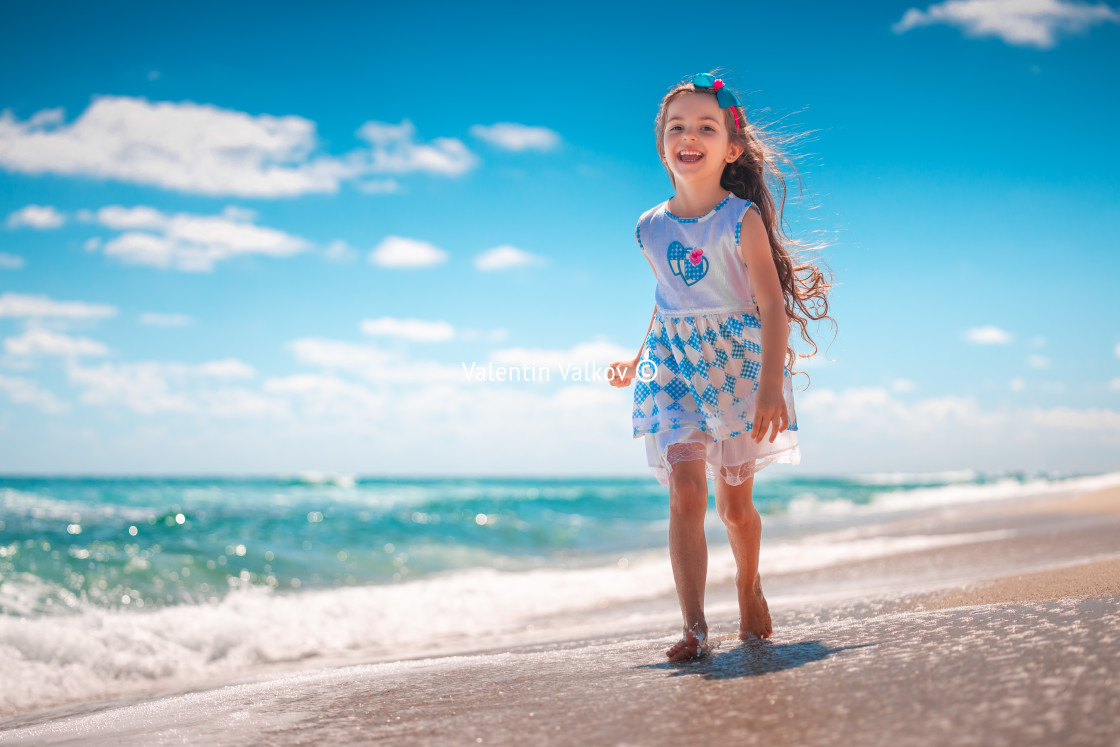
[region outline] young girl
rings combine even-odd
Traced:
[[[773,628],[758,573],[761,521],[751,499],[754,472],[773,462],[800,462],[790,372],[796,357],[788,341],[790,324],[798,324],[802,337],[816,350],[806,331],[806,320],[827,319],[829,280],[812,264],[795,264],[788,247],[797,245],[783,233],[784,181],[776,162],[779,156],[746,119],[740,100],[713,75],[699,74],[673,88],[662,101],[657,120],[657,149],[674,188],[674,197],[640,216],[635,238],[656,276],[655,308],[646,338],[634,360],[613,362],[611,385],[628,386],[635,377],[633,420],[635,438],[644,435],[652,474],[670,491],[669,544],[676,589],[684,621],[684,637],[666,653],[673,660],[695,657],[706,651],[708,630],[703,609],[707,562],[704,522],[708,499],[708,478],[715,482],[717,512],[724,523],[736,562],[740,639],[769,638]],[[776,208],[767,177],[782,187],[783,199]]]

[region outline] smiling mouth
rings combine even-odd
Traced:
[[[683,150],[678,153],[678,159],[683,162],[688,163],[695,163],[702,159],[703,154],[697,151],[689,150]]]

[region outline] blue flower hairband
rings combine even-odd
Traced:
[[[700,73],[693,76],[691,83],[697,88],[710,88],[714,90],[720,108],[732,108],[737,131],[740,127],[738,108],[744,106],[734,92],[727,88],[722,80],[706,73]]]

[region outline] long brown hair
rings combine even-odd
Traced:
[[[721,110],[731,143],[740,145],[742,153],[737,160],[726,165],[721,178],[721,186],[739,198],[751,201],[760,211],[783,292],[786,314],[790,322],[798,327],[801,337],[812,349],[805,357],[810,357],[819,351],[808,330],[808,322],[828,320],[835,332],[836,322],[829,314],[829,291],[834,283],[831,273],[820,260],[809,260],[806,255],[818,253],[825,243],[811,243],[791,237],[785,230],[784,209],[786,201],[787,183],[783,165],[796,174],[800,187],[800,176],[792,161],[777,145],[779,139],[757,124],[748,121],[743,107],[732,106]],[[713,88],[697,88],[689,79],[671,88],[662,100],[656,120],[657,150],[668,172],[664,147],[665,115],[670,102],[685,94],[694,93],[716,96]],[[790,344],[786,352],[787,367],[792,374],[798,355]],[[796,140],[798,136],[786,137],[786,142]]]

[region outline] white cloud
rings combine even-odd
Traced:
[[[1007,332],[997,327],[991,325],[968,329],[964,334],[965,339],[972,343],[982,345],[1000,345],[1009,343],[1013,337]]]
[[[604,368],[612,362],[633,357],[637,351],[619,346],[609,342],[600,340],[591,342],[580,343],[566,349],[545,349],[511,348],[494,351],[489,358],[496,364],[514,366],[545,367],[561,371],[588,366],[599,366]],[[484,365],[484,361],[479,361],[479,365]]]
[[[399,337],[420,342],[438,342],[450,340],[455,337],[455,330],[453,326],[443,320],[434,322],[414,319],[400,319],[387,317],[361,321],[361,331],[371,336],[388,336]]]
[[[0,269],[14,270],[23,268],[25,265],[25,260],[21,257],[16,255],[8,254],[4,252],[0,252]]]
[[[912,380],[904,378],[899,378],[891,382],[891,390],[897,393],[907,393],[915,391],[918,385]]]
[[[460,140],[451,138],[437,138],[426,144],[414,142],[415,128],[411,121],[405,120],[398,125],[371,121],[361,126],[357,132],[358,136],[370,143],[368,172],[377,173],[401,174],[419,171],[446,176],[458,176],[470,170],[478,163],[478,159]]]
[[[118,257],[122,262],[190,272],[210,272],[217,263],[234,257],[254,254],[275,257],[291,256],[310,248],[311,242],[275,229],[254,225],[255,212],[228,207],[220,215],[166,214],[154,208],[143,206],[130,207],[108,206],[100,209],[92,216],[92,220],[108,228],[127,231],[105,243],[103,249],[106,256]]]
[[[533,149],[540,150],[550,150],[556,148],[560,143],[561,139],[558,133],[545,127],[531,126],[515,123],[497,123],[489,126],[479,125],[472,126],[470,130],[471,135],[504,149],[517,152]]]
[[[883,388],[856,388],[839,391],[813,388],[799,396],[796,405],[803,450],[803,466],[826,471],[911,471],[971,468],[985,470],[1059,468],[1067,470],[1100,471],[1112,468],[1120,441],[1120,412],[1098,408],[1076,409],[1061,407],[1049,409],[1016,405],[983,407],[973,398],[952,396],[902,401]],[[1054,428],[1065,431],[1061,440],[1053,437]]]
[[[1109,387],[1111,391],[1120,391],[1120,377],[1114,377],[1109,383]]]
[[[364,374],[370,371],[390,367],[394,362],[394,355],[373,346],[320,338],[302,338],[288,342],[287,347],[299,361],[323,367],[328,369],[343,370]]]
[[[1117,343],[1115,347],[1114,348],[1114,353],[1115,357],[1120,358],[1120,343]]]
[[[155,208],[144,206],[127,207],[116,205],[111,205],[99,209],[94,213],[87,212],[82,219],[94,221],[105,227],[118,230],[137,229],[162,230],[167,227],[169,220],[167,215]]]
[[[28,205],[10,214],[7,219],[6,224],[9,228],[21,227],[28,227],[38,229],[53,229],[64,225],[66,220],[64,215],[51,206]],[[3,150],[0,150],[0,159],[2,159]],[[0,119],[0,126],[2,126],[2,119]]]
[[[89,405],[123,407],[145,415],[165,412],[176,413],[199,413],[219,417],[272,415],[281,417],[287,412],[285,404],[247,389],[226,387],[225,382],[255,377],[255,370],[237,359],[225,359],[196,364],[148,361],[124,363],[109,363],[88,367],[72,364],[67,367],[67,374],[71,382],[83,390],[80,400]]]
[[[28,174],[55,174],[117,180],[195,194],[272,198],[336,192],[341,183],[375,174],[399,174],[423,172],[447,176],[463,174],[477,164],[477,159],[458,138],[437,138],[428,143],[416,142],[414,128],[407,120],[396,126],[368,121],[356,133],[371,145],[337,156],[322,154],[314,122],[298,116],[255,115],[193,102],[155,102],[124,96],[99,96],[72,122],[66,124],[63,109],[42,110],[23,122],[8,109],[0,113],[0,167]]]
[[[139,322],[145,325],[161,327],[181,327],[193,325],[193,319],[189,315],[181,314],[173,314],[154,312],[145,312],[139,315]]]
[[[30,295],[11,293],[6,293],[0,297],[0,317],[29,318],[97,319],[115,316],[117,312],[116,308],[108,305],[71,301],[57,301],[42,295]]]
[[[939,24],[954,26],[970,37],[995,36],[1009,44],[1047,49],[1056,45],[1059,36],[1083,33],[1093,26],[1106,23],[1120,23],[1120,13],[1104,3],[1092,4],[1063,0],[950,0],[929,6],[925,11],[911,7],[891,29],[898,35],[917,27]]]
[[[345,241],[339,240],[334,240],[324,248],[324,256],[330,261],[342,263],[347,263],[352,261],[357,258],[359,252]]]
[[[62,109],[40,112],[26,122],[18,121],[8,109],[0,115],[0,166],[19,172],[35,174],[50,173],[113,179],[197,194],[284,197],[308,193],[337,191],[340,180],[350,177],[361,168],[344,160],[311,155],[318,145],[314,122],[295,116],[254,115],[193,102],[149,102],[140,98],[104,96],[96,98],[74,122],[64,125]]]
[[[296,398],[301,402],[305,414],[312,417],[335,416],[351,416],[357,413],[367,416],[377,414],[385,410],[386,401],[384,397],[376,395],[363,385],[353,383],[334,376],[315,374],[303,374],[270,379],[264,382],[264,391],[276,395],[285,395]]]
[[[1057,407],[1049,409],[1035,408],[1029,411],[1030,421],[1035,425],[1048,430],[1068,430],[1102,432],[1114,439],[1120,438],[1120,412],[1098,408],[1092,408],[1081,410],[1065,407]]]
[[[432,266],[445,262],[448,257],[448,253],[427,242],[396,236],[387,236],[370,252],[369,259],[371,263],[390,268],[415,268]]]
[[[1012,392],[1023,392],[1026,388],[1026,381],[1020,377],[1014,377],[1009,383],[1009,387]]]
[[[516,267],[528,266],[544,264],[544,258],[524,251],[513,246],[505,245],[490,249],[475,257],[474,264],[477,269],[484,271],[501,270]]]
[[[59,413],[68,410],[67,405],[56,398],[53,394],[39,387],[33,382],[23,378],[0,375],[0,391],[4,392],[12,402],[32,406],[48,413]]]
[[[43,328],[33,327],[24,331],[22,335],[5,339],[5,350],[10,354],[20,356],[35,356],[40,355],[73,357],[80,356],[102,356],[108,354],[108,348],[102,343],[86,338],[72,337]]]
[[[287,347],[300,362],[320,367],[332,372],[347,372],[371,382],[419,385],[427,383],[464,381],[464,376],[461,366],[443,365],[435,362],[405,358],[401,354],[381,349],[373,345],[319,338],[302,338],[288,342]]]
[[[1027,359],[1028,365],[1033,368],[1041,368],[1039,369],[1049,368],[1052,364],[1051,359],[1045,356],[1037,355],[1030,355]]]

